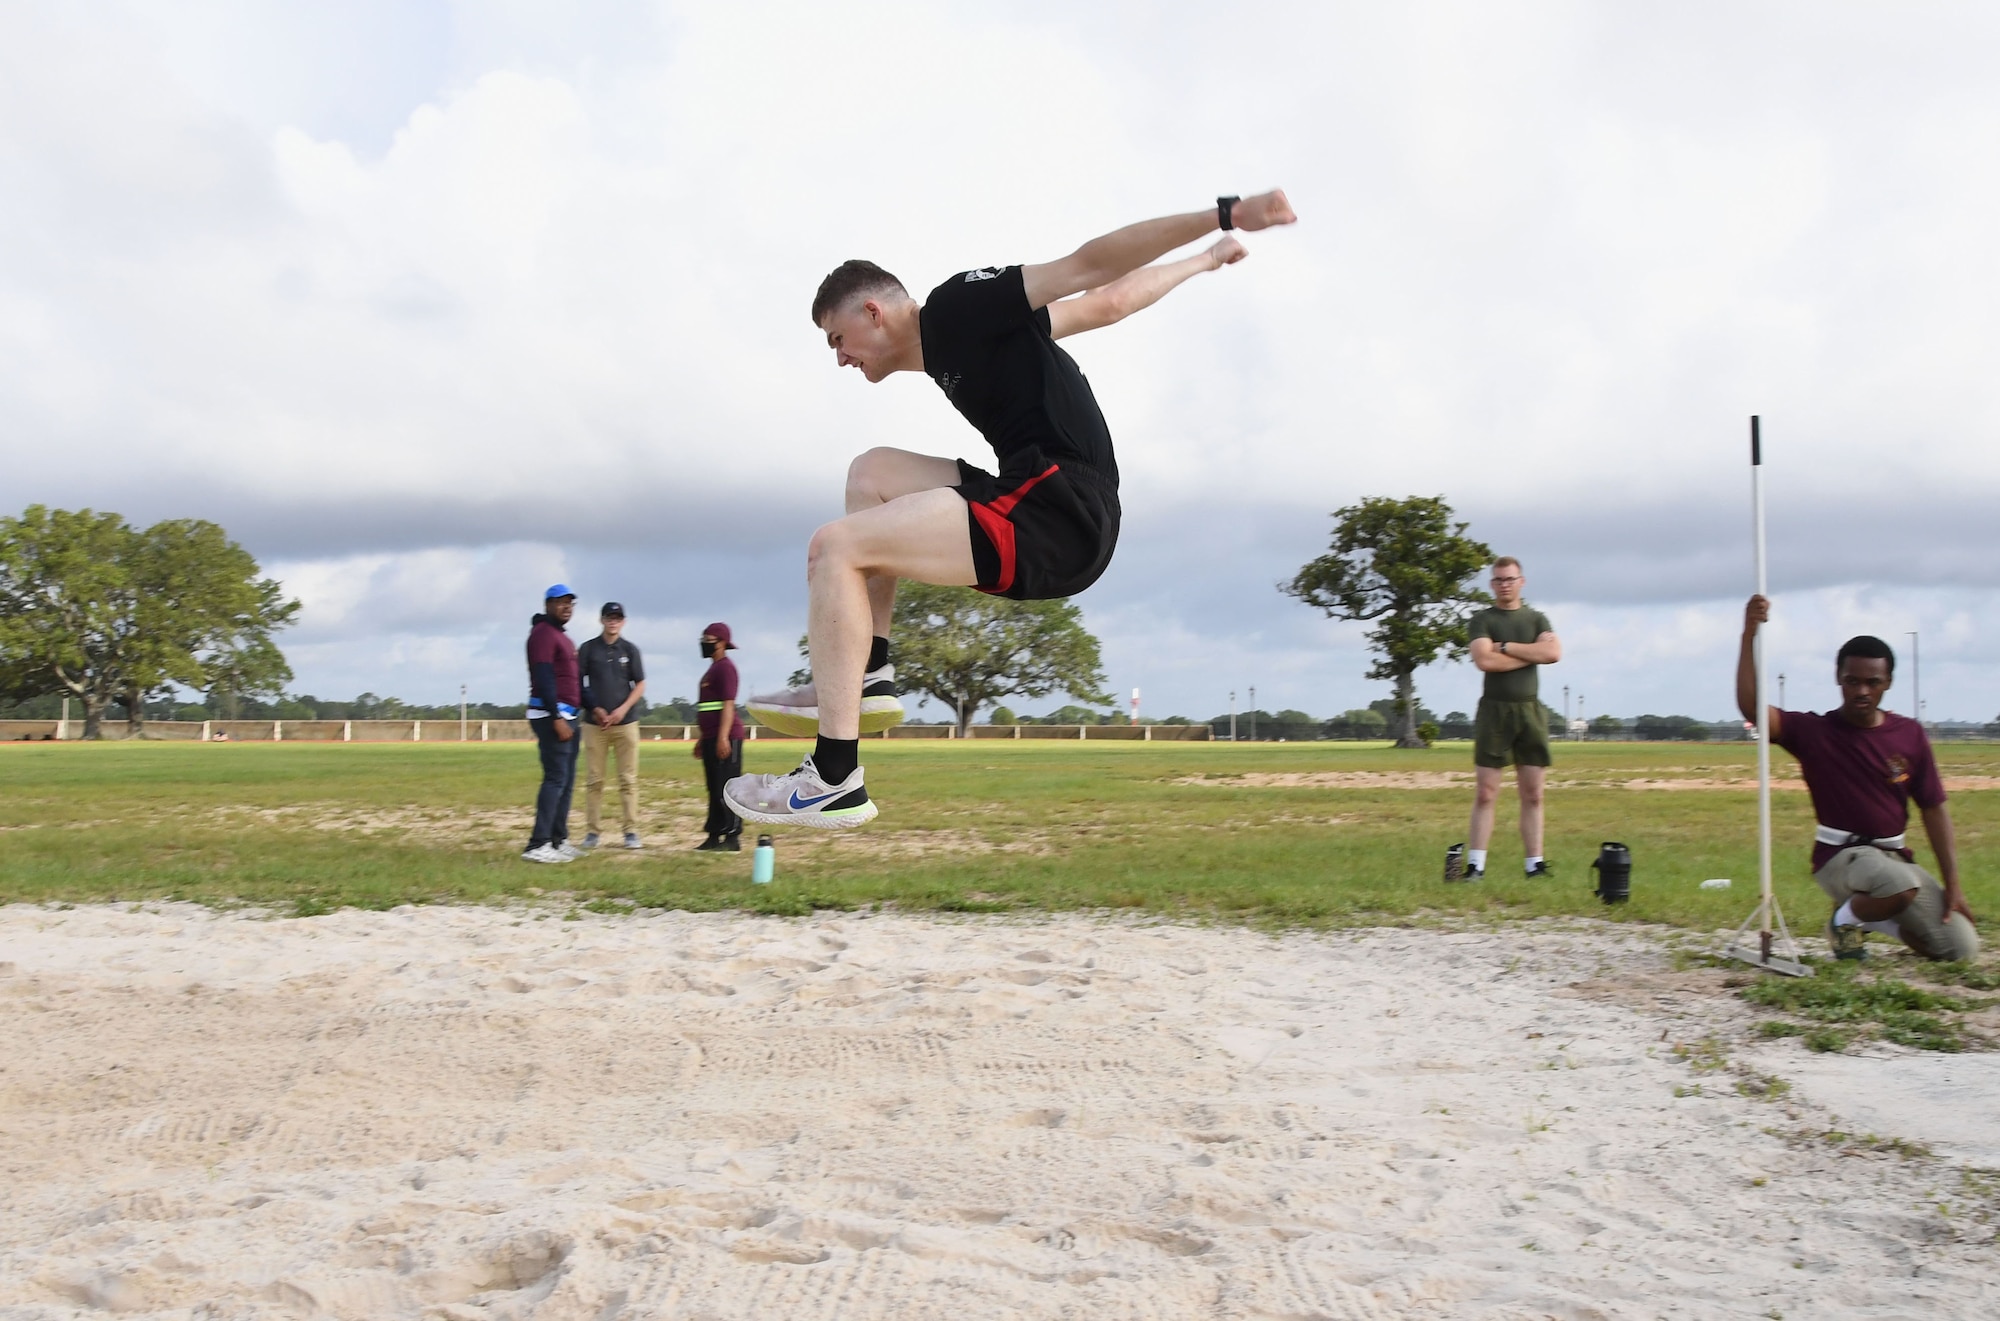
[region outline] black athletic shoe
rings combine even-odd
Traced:
[[[741,852],[740,836],[730,835],[728,836],[711,836],[702,843],[696,846],[694,851],[720,851]]]
[[[1445,882],[1458,882],[1467,879],[1465,873],[1465,844],[1461,842],[1448,847],[1445,859],[1443,878]]]
[[[1535,864],[1532,868],[1527,870],[1526,875],[1528,879],[1543,878],[1554,878],[1553,868],[1547,860],[1543,859]]]
[[[1468,865],[1465,869],[1465,873],[1463,879],[1467,881],[1475,881],[1483,879],[1484,875],[1484,870],[1480,867],[1474,867]]]

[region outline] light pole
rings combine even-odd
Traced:
[[[1255,688],[1253,684],[1248,689],[1248,695],[1250,707],[1249,713],[1249,735],[1250,741],[1256,741],[1256,720],[1257,712],[1255,698]]]
[[[1779,692],[1779,708],[1784,710],[1786,701],[1785,696],[1785,692],[1786,676],[1782,673],[1778,676]]]
[[[1236,691],[1231,690],[1229,695],[1230,701],[1230,730],[1229,739],[1233,744],[1237,739]]]
[[[1567,741],[1570,737],[1570,687],[1566,683],[1563,688],[1564,705],[1563,710],[1563,719],[1564,723],[1563,738]]]
[[[1920,664],[1919,633],[1912,629],[1908,634],[1912,640],[1911,657],[1913,710],[1921,727],[1923,715],[1920,691]]]
[[[1577,699],[1577,721],[1584,722],[1585,696],[1578,692]],[[1585,723],[1582,738],[1587,741],[1588,735],[1588,725]]]
[[[467,741],[467,686],[461,683],[461,719],[460,742]]]

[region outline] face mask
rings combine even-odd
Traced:
[[[701,654],[703,658],[713,659],[719,653],[719,648],[718,644],[703,641],[700,645]]]

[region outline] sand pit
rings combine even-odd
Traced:
[[[1657,941],[1619,928],[1285,936],[1072,918],[1032,921],[843,915],[797,920],[663,914],[611,919],[461,908],[266,920],[194,910],[40,909],[0,908],[0,1172],[0,1317],[147,1316],[182,1318],[930,1318],[1851,1317],[1992,1314],[2000,1299],[1996,1248],[1952,1165],[1815,1140],[1835,1117],[1802,1101],[1741,1095],[1728,1068],[1702,1074],[1673,1049],[1746,1020],[1727,996],[1664,993],[1654,1012],[1591,994],[1626,970],[1665,972]]]

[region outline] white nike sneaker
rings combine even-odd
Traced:
[[[745,707],[760,723],[780,734],[796,737],[816,737],[819,731],[818,702],[815,685],[809,683],[802,687],[750,698]],[[859,727],[862,735],[879,733],[906,719],[895,682],[895,670],[892,664],[864,674]]]
[[[722,793],[731,810],[741,817],[763,824],[796,826],[820,829],[843,829],[861,826],[879,814],[876,805],[868,798],[860,766],[838,785],[829,785],[819,773],[810,755],[795,771],[784,775],[752,774],[729,780]]]
[[[521,855],[523,859],[531,862],[549,864],[566,862],[570,860],[548,843],[546,843],[524,851]]]

